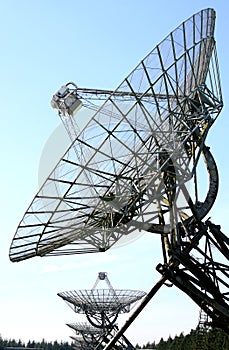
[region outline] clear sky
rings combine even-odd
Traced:
[[[228,144],[229,114],[227,100],[229,93],[229,46],[228,42],[229,28],[228,14],[229,4],[227,0],[200,0],[188,1],[182,0],[164,1],[144,0],[88,1],[66,0],[0,0],[0,56],[1,146],[1,191],[0,300],[0,333],[3,338],[15,338],[24,341],[45,339],[49,341],[57,340],[70,341],[71,330],[64,324],[84,320],[83,316],[79,317],[57,296],[58,292],[92,287],[99,271],[107,271],[111,282],[115,288],[137,289],[148,291],[161,276],[155,271],[155,266],[162,261],[158,239],[148,234],[131,244],[100,254],[50,258],[35,258],[19,263],[11,263],[8,258],[9,246],[19,222],[38,189],[38,174],[40,158],[46,142],[60,122],[58,115],[50,106],[50,99],[59,87],[68,81],[74,81],[79,87],[114,89],[148,52],[183,21],[200,10],[212,6],[217,14],[215,38],[216,36],[225,107],[214,125],[207,140],[215,157],[220,175],[220,190],[211,214],[213,222],[221,225],[224,232],[228,233],[228,199],[229,195],[228,182]],[[126,333],[133,343],[144,343],[189,331],[197,326],[199,309],[186,295],[174,288],[163,287],[143,311]],[[125,320],[120,317],[120,325]]]

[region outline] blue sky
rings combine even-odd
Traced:
[[[8,258],[9,247],[17,226],[38,188],[38,175],[40,158],[46,143],[52,133],[60,123],[57,113],[50,107],[50,99],[59,87],[68,81],[74,81],[78,86],[83,87],[115,89],[140,60],[171,31],[193,14],[204,8],[213,7],[216,11],[216,36],[225,106],[219,118],[213,127],[207,141],[215,157],[220,175],[220,187],[218,197],[211,213],[212,221],[221,225],[224,232],[228,231],[227,212],[229,192],[227,178],[229,169],[227,152],[228,146],[228,116],[227,97],[229,93],[228,57],[229,51],[228,41],[229,27],[228,18],[229,4],[226,0],[190,1],[177,0],[160,2],[152,0],[103,1],[49,0],[32,1],[28,0],[0,0],[0,31],[1,53],[0,57],[1,135],[1,216],[0,277],[1,281],[0,332],[3,338],[14,338],[26,341],[34,339],[59,340],[70,341],[71,330],[64,324],[82,320],[56,294],[62,291],[92,287],[99,271],[107,271],[111,282],[115,288],[139,289],[147,292],[160,277],[154,268],[161,260],[160,246],[157,238],[148,234],[131,244],[102,254],[52,258],[36,258],[19,263],[11,263]],[[144,343],[189,331],[197,326],[199,310],[191,300],[175,288],[163,287],[148,305],[126,333],[133,343]],[[120,325],[125,320],[121,316]]]

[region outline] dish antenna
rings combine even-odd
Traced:
[[[95,348],[103,345],[107,343],[118,329],[116,322],[119,314],[128,313],[136,302],[146,295],[146,293],[141,291],[120,289],[114,289],[109,280],[106,272],[99,272],[98,277],[92,289],[86,289],[62,292],[57,294],[60,297],[69,305],[74,312],[82,314],[85,314],[90,326],[86,325],[72,324],[68,325],[75,330],[81,336],[79,339],[89,344],[94,343]],[[124,335],[120,338],[121,344],[133,348],[132,344],[129,341]],[[106,289],[99,288],[99,285],[103,280],[106,284]]]
[[[10,248],[10,261],[20,261],[34,256],[57,255],[106,251],[122,238],[138,229],[163,234],[176,230],[177,225],[194,216],[198,209],[198,219],[203,218],[209,211],[216,197],[218,177],[213,157],[205,144],[207,133],[223,107],[219,77],[215,44],[213,36],[215,12],[210,9],[200,12],[186,21],[149,53],[115,91],[80,89],[73,83],[67,83],[52,97],[52,104],[58,111],[69,134],[73,141],[70,147],[51,173],[34,198],[18,227]],[[205,197],[200,202],[197,175],[197,166],[201,155],[206,161],[206,166],[209,173],[209,188]],[[72,117],[82,104],[94,107],[97,111],[81,133],[77,126],[77,118]],[[100,108],[89,102],[96,99],[107,98]],[[193,185],[192,192],[184,189]],[[177,240],[175,232],[171,241]]]
[[[86,343],[82,337],[79,337],[71,336],[71,339],[74,340],[73,348],[77,350],[79,349],[80,350],[93,350],[93,344],[91,347],[87,342]]]
[[[80,337],[81,341],[82,339],[85,345],[86,343],[87,349],[94,349],[98,344],[100,340],[103,335],[103,330],[92,326],[88,323],[84,322],[85,323],[80,322],[82,323],[68,323],[67,326],[68,326],[74,331],[75,335]],[[72,337],[73,340],[75,340],[75,337]],[[77,341],[76,344],[77,346]]]
[[[67,83],[52,97],[52,104],[57,110],[72,140],[72,144],[35,196],[18,227],[10,248],[10,261],[19,261],[36,256],[59,255],[106,251],[126,237],[136,236],[136,231],[145,231],[158,234],[161,240],[163,262],[156,268],[163,276],[143,301],[139,311],[167,280],[171,282],[191,297],[212,320],[212,324],[228,331],[229,316],[227,290],[228,286],[228,239],[217,226],[205,218],[214,204],[218,188],[218,175],[217,166],[206,142],[207,135],[223,106],[215,41],[214,37],[215,13],[214,9],[205,9],[193,15],[172,32],[144,58],[115,91],[80,89],[73,83]],[[82,131],[78,130],[76,112],[82,104],[95,110],[93,117]],[[106,100],[100,107],[93,101]]]

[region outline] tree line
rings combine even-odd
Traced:
[[[201,349],[206,350],[229,350],[229,335],[224,332],[220,329],[214,328],[207,331],[200,332],[198,329],[192,330],[189,334],[185,335],[182,332],[180,335],[173,338],[171,336],[165,341],[162,337],[158,343],[154,342],[147,342],[146,344],[141,346],[137,344],[135,349],[144,349],[167,350],[197,350]],[[53,342],[48,342],[43,339],[41,342],[31,341],[25,343],[20,340],[10,339],[3,339],[0,335],[0,350],[3,350],[8,347],[34,348],[38,349],[47,350],[72,350],[74,346],[74,343],[62,342],[55,341]]]
[[[19,338],[19,340],[11,339],[3,339],[0,335],[0,350],[3,350],[8,347],[12,347],[29,348],[33,348],[45,350],[72,350],[73,346],[73,343],[63,342],[54,341],[52,342],[48,342],[43,339],[41,342],[33,341],[35,340],[31,341],[30,340],[26,343],[22,342]]]
[[[180,335],[173,338],[171,336],[165,341],[162,337],[157,344],[153,341],[152,343],[148,342],[142,346],[136,345],[136,349],[144,349],[167,350],[197,350],[201,349],[206,350],[229,350],[229,335],[220,329],[214,328],[207,331],[202,331],[198,329],[192,330],[189,334],[185,335],[182,332]]]

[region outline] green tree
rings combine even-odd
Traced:
[[[166,343],[162,337],[159,342],[156,346],[156,349],[159,350],[166,350]]]

